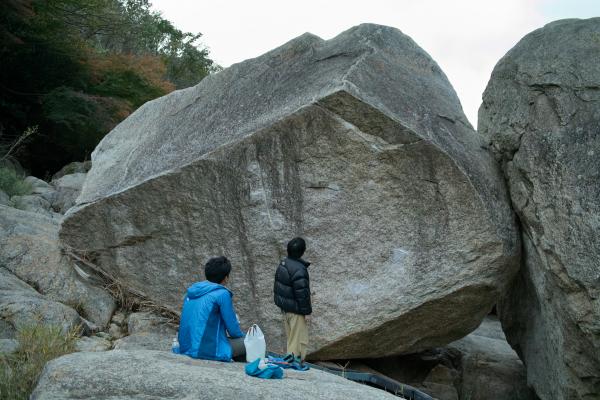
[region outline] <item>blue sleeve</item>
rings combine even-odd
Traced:
[[[227,331],[231,338],[240,338],[245,336],[241,329],[237,320],[236,315],[233,308],[232,298],[231,293],[227,292],[218,297],[218,302],[220,310],[221,315],[225,323]]]

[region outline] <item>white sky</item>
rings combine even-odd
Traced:
[[[368,22],[396,27],[411,37],[434,58],[444,71],[457,92],[466,115],[473,125],[477,125],[477,111],[481,102],[481,97],[495,64],[525,34],[553,20],[565,18],[587,18],[600,15],[600,0],[345,0],[304,0],[300,1],[272,0],[216,0],[211,1],[191,0],[151,0],[153,6],[181,30],[203,33],[202,43],[209,48],[211,58],[224,67],[257,56],[306,32],[328,39],[357,24]]]

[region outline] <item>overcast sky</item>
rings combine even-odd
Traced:
[[[434,58],[444,71],[457,92],[466,115],[475,127],[477,123],[477,111],[481,102],[481,97],[495,63],[527,33],[553,20],[565,18],[585,18],[600,16],[600,0],[361,0],[308,0],[296,1],[274,0],[215,0],[211,1],[191,0],[151,0],[152,5],[181,30],[203,33],[202,43],[210,49],[211,58],[224,67],[259,55],[288,41],[306,31],[328,39],[355,25],[366,22],[376,23],[395,27],[411,37]]]

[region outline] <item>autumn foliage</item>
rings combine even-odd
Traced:
[[[59,169],[68,162],[87,158],[100,140],[118,123],[145,102],[168,93],[175,89],[193,85],[218,68],[208,57],[208,51],[198,46],[199,34],[186,33],[179,30],[152,9],[148,0],[3,0],[0,4],[0,143],[18,136],[30,126],[39,126],[39,133],[25,144],[17,155],[18,161],[33,174],[43,177]]]

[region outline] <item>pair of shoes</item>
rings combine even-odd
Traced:
[[[309,366],[304,363],[304,360],[302,360],[298,357],[297,357],[290,363],[290,367],[296,370],[301,371],[305,371],[309,369]]]
[[[289,363],[290,363],[296,360],[296,358],[293,353],[287,353],[282,359],[282,361]]]

